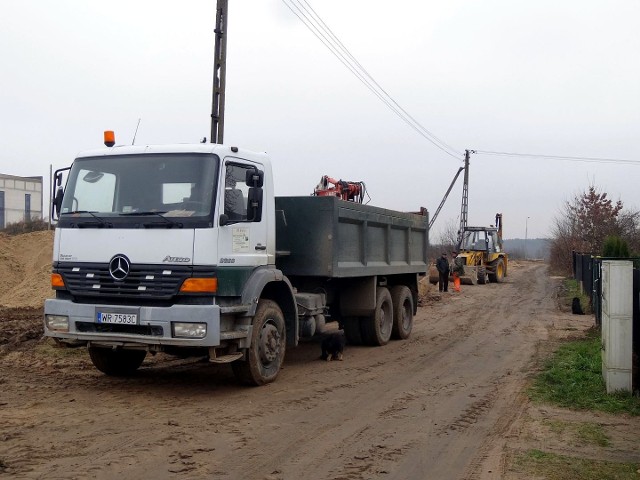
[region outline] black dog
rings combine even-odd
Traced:
[[[321,344],[322,354],[320,359],[327,361],[336,360],[343,361],[343,353],[345,345],[345,339],[343,335],[339,333],[330,333],[324,337]]]
[[[575,314],[580,315],[584,315],[580,302],[580,300],[578,297],[574,297],[572,301],[572,313]]]

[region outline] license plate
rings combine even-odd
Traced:
[[[136,325],[138,322],[138,314],[124,313],[101,312],[97,312],[97,323],[117,324],[128,325]]]

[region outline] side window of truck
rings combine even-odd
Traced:
[[[246,172],[251,167],[235,164],[227,164],[225,174],[224,201],[224,212],[231,221],[247,221],[247,201],[249,188],[246,184]]]

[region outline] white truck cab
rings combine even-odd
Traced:
[[[271,167],[267,155],[214,144],[184,145],[115,147],[81,153],[68,170],[67,187],[62,188],[62,172],[56,172],[56,209],[59,217],[54,240],[52,285],[57,297],[45,302],[45,334],[68,343],[86,342],[96,367],[108,374],[127,374],[139,366],[146,352],[169,351],[179,347],[200,348],[214,360],[228,361],[240,358],[251,333],[251,321],[224,321],[227,313],[253,315],[259,299],[248,297],[248,286],[257,291],[271,280],[283,278],[275,268],[275,231]],[[275,345],[269,355],[279,365],[279,346]],[[287,310],[295,315],[295,305],[291,299]],[[233,349],[226,348],[225,343],[233,338]]]

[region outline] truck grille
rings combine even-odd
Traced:
[[[116,281],[110,275],[107,264],[76,264],[74,265],[58,265],[56,271],[62,275],[66,286],[72,295],[78,296],[118,297],[141,298],[168,299],[176,295],[184,279],[192,276],[192,267],[183,266],[132,265],[128,276],[123,281]]]

